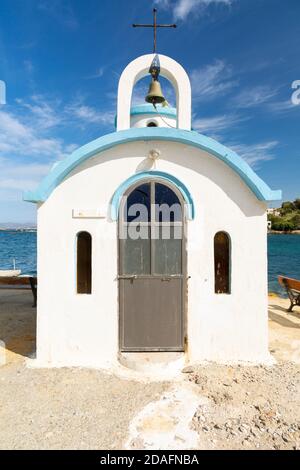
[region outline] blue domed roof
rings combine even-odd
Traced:
[[[131,128],[127,130],[120,131],[105,135],[83,146],[76,150],[69,156],[57,164],[43,180],[39,186],[35,191],[29,191],[24,194],[24,200],[31,202],[42,202],[46,200],[57,186],[77,167],[85,161],[98,154],[115,146],[131,142],[144,141],[167,141],[180,143],[191,146],[205,151],[222,161],[235,171],[260,201],[273,201],[281,199],[281,190],[273,191],[268,186],[251,168],[246,161],[239,157],[236,153],[213,139],[193,131],[161,127],[144,127],[142,128]]]

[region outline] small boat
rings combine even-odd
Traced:
[[[1,270],[0,268],[0,277],[12,277],[19,276],[21,274],[21,270],[17,269],[16,270],[15,259],[13,259],[13,269],[9,270]]]
[[[0,270],[0,277],[12,277],[19,276],[21,274],[21,270],[17,270],[13,269],[15,270]]]

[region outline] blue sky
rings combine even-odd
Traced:
[[[160,30],[158,34],[158,52],[171,56],[184,66],[191,78],[193,95],[193,127],[200,132],[209,135],[236,150],[273,189],[283,189],[284,200],[300,197],[300,105],[293,105],[291,101],[293,81],[300,80],[300,0],[12,0],[0,0],[0,80],[5,81],[7,89],[6,104],[0,106],[0,222],[35,222],[35,206],[22,201],[22,190],[33,189],[55,161],[63,158],[79,146],[114,129],[113,122],[116,109],[116,93],[119,76],[128,62],[138,56],[152,51],[152,35],[150,30],[131,28],[131,22],[152,22],[152,6],[157,5],[159,22],[178,22],[177,30]],[[137,85],[134,96],[135,103],[142,101],[149,82],[144,80]],[[173,93],[164,81],[163,86],[172,104]]]

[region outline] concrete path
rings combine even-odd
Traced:
[[[177,383],[168,391],[162,394],[159,400],[150,403],[139,412],[131,422],[129,430],[129,439],[126,444],[126,449],[143,449],[154,450],[161,449],[165,450],[180,449],[197,449],[199,446],[199,436],[191,427],[193,417],[198,407],[208,401],[200,395],[199,388],[188,382]]]

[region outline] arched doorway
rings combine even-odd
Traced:
[[[184,317],[186,266],[184,211],[184,205],[182,197],[178,189],[162,180],[144,180],[133,185],[123,196],[119,212],[119,273],[120,351],[184,351],[185,324]]]

